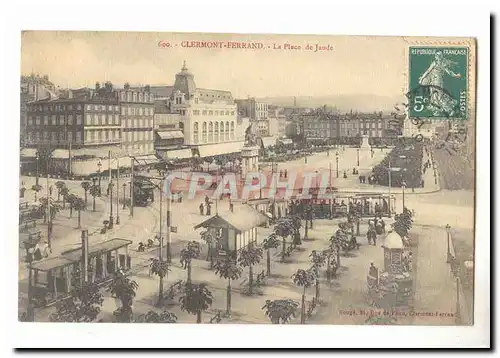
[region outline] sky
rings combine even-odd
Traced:
[[[185,60],[198,88],[230,90],[235,98],[277,96],[316,96],[374,94],[378,96],[400,96],[406,91],[407,44],[402,37],[374,37],[271,35],[247,35],[195,33],[87,32],[25,31],[22,35],[21,74],[35,73],[48,75],[51,81],[63,88],[93,87],[98,82],[110,81],[118,87],[127,82],[133,85],[172,85]],[[182,48],[183,41],[261,42],[265,49],[209,48]],[[316,44],[329,45],[332,50],[314,52]],[[300,50],[283,50],[285,43],[301,46]],[[157,45],[161,41],[170,43],[171,48],[162,48]],[[313,51],[303,49],[308,44],[312,46]],[[274,50],[275,45],[283,48]]]

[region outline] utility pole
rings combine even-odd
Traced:
[[[120,224],[119,209],[119,192],[120,188],[119,181],[119,158],[117,158],[117,181],[116,188],[117,186],[116,199],[116,224]]]
[[[159,259],[161,263],[163,260],[163,250],[164,252],[163,243],[163,214],[162,209],[163,195],[162,184],[160,181],[159,189],[159,193],[160,199],[159,197],[160,204],[159,213],[160,217],[159,224],[159,232],[160,230],[159,237],[159,243],[160,241],[159,250]]]
[[[134,217],[133,216],[134,200],[134,162],[135,158],[131,157],[131,180],[130,184],[131,188],[130,199],[130,216]]]
[[[330,219],[334,218],[333,217],[333,201],[334,195],[333,197],[332,179],[332,164],[330,160],[329,163],[329,186],[331,193],[330,211]]]
[[[32,269],[33,255],[31,255],[31,259],[28,263],[29,276],[28,289],[28,300],[27,317],[29,322],[34,322],[35,320],[35,316],[33,302],[33,288],[32,283],[33,277]]]
[[[109,150],[108,153],[108,184],[111,183],[112,179],[111,164],[111,150]]]
[[[166,217],[167,229],[166,233],[167,243],[167,262],[170,263],[172,262],[171,245],[171,197],[170,193],[168,193],[167,198],[167,209]]]
[[[392,171],[390,158],[390,154],[389,156],[388,170],[389,172],[388,181],[389,187],[388,192],[389,190],[389,201],[388,205],[389,213],[389,217],[391,217],[392,216],[391,211],[391,188],[392,182],[391,184]]]
[[[46,172],[47,200],[47,241],[49,249],[51,249],[52,239],[51,241],[52,228],[51,211],[51,207],[50,202],[51,198],[50,194],[49,171],[50,156],[48,152],[50,148],[48,144],[47,158],[46,168]]]
[[[82,272],[83,278],[82,276],[81,281],[82,287],[85,282],[88,282],[88,231],[86,230],[82,230],[81,236],[82,250]]]

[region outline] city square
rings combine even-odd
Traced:
[[[231,88],[207,90],[193,73],[208,82],[201,66],[188,67],[190,61],[182,60],[167,80],[171,85],[128,83],[123,72],[120,86],[107,79],[92,86],[60,88],[46,75],[26,74],[21,77],[21,138],[19,192],[19,317],[20,321],[51,322],[262,324],[399,325],[472,325],[474,281],[474,124],[442,119],[414,121],[399,103],[367,108],[360,98],[349,108],[338,108],[336,103],[305,104],[301,92],[288,97],[288,105],[273,99],[245,96]]]

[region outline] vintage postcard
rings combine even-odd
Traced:
[[[474,324],[474,273],[476,69],[476,40],[469,38],[119,32],[26,31],[22,33],[19,192],[19,320],[25,322],[358,325],[469,326]]]

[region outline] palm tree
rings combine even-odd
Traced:
[[[37,194],[43,189],[41,185],[37,184],[34,184],[31,189],[35,192],[35,201],[37,201]]]
[[[192,259],[195,259],[199,257],[201,252],[201,247],[198,241],[192,241],[187,244],[186,248],[182,249],[180,253],[180,262],[184,269],[188,268],[187,269],[187,284],[191,283],[191,267]]]
[[[72,202],[72,206],[78,213],[78,228],[82,227],[81,226],[81,211],[85,210],[87,205],[87,204],[83,199],[79,197],[75,197]]]
[[[142,314],[138,316],[138,317],[135,321],[135,323],[176,323],[178,318],[177,317],[174,313],[169,312],[165,310],[163,311],[159,314],[156,312],[151,310],[146,313],[147,314]]]
[[[65,186],[61,188],[59,192],[63,199],[63,209],[65,209],[65,204],[67,200],[67,198],[69,194],[69,189]]]
[[[116,310],[113,314],[118,318],[118,322],[130,322],[132,318],[132,310],[133,298],[135,297],[138,286],[137,282],[130,279],[119,270],[113,279],[111,284],[107,290],[112,296],[118,298],[121,302],[121,307]]]
[[[270,276],[271,274],[271,255],[270,251],[271,249],[275,249],[280,245],[280,241],[277,238],[278,234],[277,236],[276,232],[272,232],[263,242],[263,247],[267,252],[267,260],[266,264],[267,270],[267,275]]]
[[[169,274],[167,273],[171,270],[170,269],[168,262],[165,260],[161,260],[158,258],[150,258],[150,273],[159,277],[159,284],[158,303],[159,307],[162,304],[163,300],[163,278]]]
[[[213,301],[213,295],[208,289],[206,283],[194,284],[193,286],[190,282],[186,284],[185,289],[183,294],[179,300],[181,304],[181,310],[197,316],[197,323],[202,323],[202,312],[208,309],[211,305]]]
[[[326,261],[326,256],[323,252],[319,252],[315,250],[313,250],[310,256],[312,264],[313,264],[312,269],[314,271],[316,280],[315,284],[316,288],[316,293],[315,298],[317,303],[319,301],[320,291],[319,283],[320,273],[320,268],[325,265]]]
[[[292,277],[293,282],[297,285],[303,287],[302,301],[301,310],[301,324],[305,324],[305,301],[306,289],[311,286],[314,282],[315,278],[313,272],[309,270],[298,269],[296,273]]]
[[[292,220],[288,217],[286,217],[278,220],[274,228],[274,232],[280,237],[282,238],[282,257],[281,259],[283,263],[285,261],[286,245],[286,238],[291,235],[294,234],[295,231]]]
[[[98,186],[96,185],[94,185],[90,187],[89,192],[90,194],[93,198],[93,210],[95,213],[96,209],[96,204],[95,200],[96,196],[100,196],[100,191]]]
[[[226,313],[228,317],[231,317],[231,280],[236,280],[240,278],[243,270],[231,257],[227,257],[223,260],[220,260],[216,262],[214,266],[216,274],[223,278],[228,280],[227,293],[227,309]]]
[[[57,181],[55,184],[56,187],[58,191],[58,200],[56,201],[60,201],[61,189],[65,187],[66,187],[66,185],[64,181]]]
[[[84,198],[85,202],[86,205],[87,203],[87,193],[91,187],[92,185],[92,183],[88,181],[85,181],[81,183],[81,186],[84,190],[85,194]]]
[[[54,219],[56,214],[61,210],[61,208],[58,204],[54,203],[52,199],[50,199],[50,219],[52,220]],[[43,212],[44,224],[47,222],[47,207],[49,203],[45,197],[41,197],[40,200],[41,205],[40,210]]]
[[[66,200],[70,206],[70,212],[69,217],[72,218],[72,215],[74,207],[74,202],[79,198],[75,195],[73,194],[69,194],[66,196]]]
[[[206,260],[208,261],[210,258],[210,269],[212,269],[213,268],[214,260],[213,261],[214,255],[214,250],[216,249],[217,243],[217,238],[212,231],[208,230],[204,230],[206,231],[201,232],[201,239],[206,243],[208,247]]]
[[[292,318],[294,318],[299,305],[295,301],[288,299],[284,300],[276,300],[272,301],[270,300],[266,300],[266,304],[261,308],[266,310],[265,314],[267,315],[273,324],[284,324],[288,322]]]
[[[241,250],[238,258],[239,264],[243,267],[249,267],[249,289],[248,293],[252,296],[253,286],[253,265],[258,264],[263,256],[263,252],[262,248],[256,247],[250,244]]]

